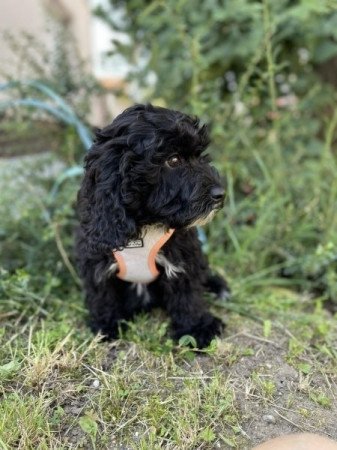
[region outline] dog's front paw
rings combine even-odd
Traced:
[[[120,338],[120,333],[124,331],[127,327],[126,323],[122,321],[111,321],[110,323],[94,321],[89,319],[88,324],[91,330],[95,334],[100,334],[102,337],[101,342],[111,341]]]
[[[178,340],[181,337],[185,335],[190,335],[194,337],[196,341],[198,349],[200,349],[208,346],[215,337],[220,335],[223,330],[225,326],[221,320],[206,312],[193,326],[185,327],[180,326],[179,328],[174,328],[174,338]]]

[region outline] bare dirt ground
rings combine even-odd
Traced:
[[[243,434],[248,440],[249,444],[245,448],[249,449],[251,446],[280,435],[304,431],[322,434],[337,439],[337,379],[335,375],[323,374],[318,372],[306,375],[294,369],[287,361],[289,336],[276,334],[270,339],[264,339],[251,325],[242,332],[226,340],[231,345],[243,348],[252,348],[254,355],[243,357],[228,368],[224,367],[224,371],[228,374],[235,391],[236,399],[236,404],[242,419],[241,423]],[[332,400],[325,407],[309,398],[316,398],[324,391]]]

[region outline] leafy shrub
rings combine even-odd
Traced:
[[[2,168],[1,187],[6,186],[6,189],[1,188],[0,214],[2,218],[0,230],[0,300],[4,317],[8,314],[26,319],[33,317],[34,313],[44,317],[51,311],[56,318],[70,308],[76,308],[81,298],[77,276],[74,269],[73,250],[74,231],[76,224],[74,205],[77,188],[76,183],[64,182],[55,197],[49,193],[57,174],[65,167],[49,155],[30,161],[26,159],[20,164],[16,163],[13,169],[6,174]]]
[[[144,85],[148,82],[148,75],[153,72],[157,81],[151,94],[152,98],[159,97],[178,107],[188,108],[198,114],[207,113],[213,120],[215,111],[221,114],[226,108],[224,100],[234,96],[236,100],[258,94],[260,102],[254,99],[257,107],[261,110],[261,95],[271,107],[268,89],[268,81],[273,74],[277,75],[284,94],[294,87],[289,84],[296,84],[296,90],[303,93],[310,86],[315,75],[313,68],[337,55],[336,33],[337,14],[331,1],[313,2],[295,2],[287,0],[276,2],[253,0],[224,0],[220,1],[208,0],[195,2],[170,0],[163,2],[155,0],[110,0],[111,10],[98,8],[97,12],[105,21],[116,29],[127,33],[130,37],[129,43],[114,41],[114,52],[123,54],[129,61],[137,63],[131,75]],[[124,13],[122,20],[112,9],[121,9]]]
[[[114,42],[113,52],[122,53],[127,60],[136,64],[130,75],[143,89],[143,97],[153,102],[185,110],[199,115],[211,124],[215,162],[226,179],[228,198],[224,213],[219,215],[208,231],[210,257],[221,272],[225,269],[236,280],[239,292],[266,284],[284,284],[313,291],[337,303],[336,286],[336,218],[337,176],[335,151],[337,119],[335,108],[336,94],[327,75],[336,62],[337,14],[332,1],[312,2],[282,0],[278,2],[251,0],[207,0],[195,2],[170,0],[163,2],[155,0],[110,0],[110,8],[97,10],[97,14],[113,27],[130,35],[129,43]],[[113,14],[117,8],[122,13]]]

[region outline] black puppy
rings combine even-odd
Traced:
[[[90,312],[90,326],[94,332],[101,332],[107,339],[117,337],[120,322],[131,319],[135,313],[159,306],[165,308],[171,318],[174,339],[191,334],[196,340],[199,348],[207,346],[213,338],[221,332],[222,322],[209,313],[203,296],[204,290],[211,290],[221,297],[228,293],[226,283],[219,277],[211,275],[206,259],[201,250],[196,227],[209,221],[223,204],[224,192],[218,174],[203,154],[209,142],[206,126],[200,126],[197,118],[188,116],[180,112],[150,105],[136,105],[124,111],[107,127],[97,132],[95,141],[85,160],[85,175],[78,196],[78,209],[80,224],[77,239],[77,258],[86,293],[86,303]]]

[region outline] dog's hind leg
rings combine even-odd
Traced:
[[[220,276],[215,274],[209,273],[209,274],[206,281],[204,285],[207,291],[208,291],[215,294],[218,299],[223,300],[227,300],[229,299],[231,295],[231,291],[225,279]]]

